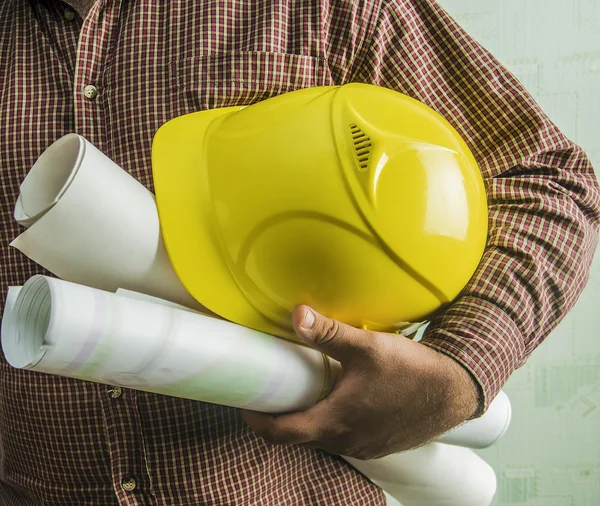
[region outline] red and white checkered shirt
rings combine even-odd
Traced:
[[[433,322],[422,342],[454,357],[470,370],[482,388],[484,407],[574,304],[587,279],[600,219],[600,193],[591,165],[581,149],[558,131],[514,76],[463,31],[433,0],[361,0],[351,1],[233,0],[215,1],[99,0],[84,21],[61,1],[5,0],[0,3],[0,303],[8,285],[20,285],[41,269],[7,245],[20,233],[11,215],[21,181],[42,151],[64,134],[77,131],[151,189],[151,142],[156,129],[173,117],[202,109],[250,103],[298,88],[360,81],[390,87],[420,100],[444,115],[466,139],[482,170],[489,199],[489,240],[480,268],[453,306]],[[118,396],[107,386],[13,369],[2,359],[0,363],[0,504],[5,505],[292,505],[384,505],[382,493],[339,458],[306,448],[270,446],[245,427],[238,410],[129,390]],[[97,96],[88,99],[82,92],[87,85],[96,86]]]

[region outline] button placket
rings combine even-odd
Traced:
[[[73,82],[74,94],[74,107],[75,131],[97,146],[101,141],[105,131],[103,127],[104,117],[102,108],[105,106],[99,100],[109,85],[104,82],[104,78],[110,66],[111,55],[115,50],[118,33],[120,29],[120,13],[123,0],[98,0],[83,22],[79,35]],[[80,19],[77,15],[76,20]]]
[[[98,384],[99,399],[104,413],[107,445],[112,478],[115,492],[122,498],[127,494],[135,494],[137,504],[145,504],[146,494],[150,493],[151,485],[146,462],[144,461],[145,443],[137,406],[137,392],[116,385]]]
[[[110,92],[110,83],[104,79],[110,65],[110,56],[115,47],[112,43],[117,38],[119,27],[119,14],[122,0],[98,1],[90,13],[83,21],[79,35],[73,79],[74,123],[74,130],[96,145],[101,144],[105,133],[105,104],[101,100],[104,94]],[[147,465],[144,458],[145,447],[144,436],[136,405],[137,391],[110,384],[97,385],[98,400],[102,408],[109,468],[113,490],[123,504],[145,504],[147,494],[151,493],[151,484]],[[76,16],[74,23],[79,21],[80,17]]]

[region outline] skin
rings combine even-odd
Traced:
[[[478,387],[469,372],[457,361],[424,345],[399,335],[357,329],[323,316],[307,306],[300,306],[295,309],[292,319],[296,333],[304,342],[337,360],[342,364],[343,372],[330,395],[305,411],[280,415],[274,415],[248,411],[243,412],[244,421],[261,437],[273,444],[300,444],[338,454],[366,460],[418,447],[473,416],[478,406]]]

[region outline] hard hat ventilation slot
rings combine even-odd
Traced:
[[[368,166],[372,146],[370,137],[355,124],[349,124],[356,157],[360,170],[366,170]]]

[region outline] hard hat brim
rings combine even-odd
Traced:
[[[166,123],[156,132],[152,146],[152,165],[154,184],[162,235],[169,258],[177,276],[188,292],[200,303],[220,316],[232,320],[239,320],[241,314],[245,315],[242,321],[249,322],[248,326],[283,337],[297,339],[295,335],[276,325],[255,309],[239,289],[219,248],[212,220],[212,210],[206,189],[205,170],[201,167],[206,140],[206,134],[212,122],[225,115],[244,109],[238,106],[202,111],[181,116]]]

